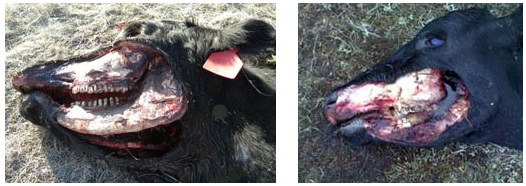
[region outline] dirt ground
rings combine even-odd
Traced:
[[[120,27],[127,22],[138,20],[170,20],[183,21],[189,19],[195,19],[201,25],[216,28],[222,28],[248,18],[263,18],[275,26],[275,4],[6,4],[5,19],[6,61],[5,68],[6,106],[5,143],[5,182],[132,182],[140,175],[124,168],[111,165],[104,160],[96,159],[70,149],[52,137],[50,133],[24,119],[19,115],[17,101],[19,94],[11,87],[11,79],[16,72],[45,60],[64,59],[72,55],[85,53],[99,46],[111,43],[118,32]]]
[[[392,145],[369,145],[362,148],[351,148],[338,138],[332,138],[325,131],[328,122],[322,117],[322,105],[329,93],[334,87],[344,84],[369,66],[378,62],[414,36],[427,22],[450,11],[473,6],[487,7],[494,15],[505,15],[510,13],[519,5],[513,4],[491,4],[477,5],[455,4],[300,4],[298,24],[299,69],[298,76],[299,153],[298,178],[299,182],[523,182],[523,152],[491,144],[452,144],[440,149],[399,147]]]

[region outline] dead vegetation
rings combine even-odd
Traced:
[[[510,13],[519,5],[513,4],[489,4],[477,5],[455,4],[299,4],[298,36],[299,56],[299,83],[298,87],[299,143],[299,182],[523,182],[523,152],[489,144],[481,145],[452,144],[440,149],[418,148],[406,148],[389,145],[373,145],[354,150],[339,139],[329,137],[324,128],[328,122],[322,117],[322,105],[325,98],[334,87],[344,84],[367,67],[378,62],[414,36],[425,24],[433,19],[453,10],[474,6],[486,7],[495,15],[505,15]]]

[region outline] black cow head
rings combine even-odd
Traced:
[[[49,129],[59,139],[88,153],[103,157],[115,163],[137,168],[164,171],[182,181],[274,181],[275,159],[275,64],[271,59],[275,52],[275,29],[265,21],[249,20],[221,30],[216,30],[202,27],[190,21],[181,23],[169,21],[153,22],[133,22],[124,27],[112,45],[87,54],[60,61],[52,61],[28,68],[15,75],[12,81],[15,88],[22,93],[20,113],[33,123]],[[230,76],[226,78],[204,70],[203,65],[207,59],[214,64],[216,73],[228,72]],[[216,56],[213,60],[208,56]]]
[[[345,85],[335,89],[328,98],[324,109],[325,116],[336,133],[347,138],[354,144],[361,144],[373,141],[381,141],[410,146],[441,146],[451,141],[490,142],[514,148],[522,148],[522,7],[509,16],[500,18],[493,17],[488,11],[476,8],[452,12],[429,23],[410,41],[385,60],[377,64]]]

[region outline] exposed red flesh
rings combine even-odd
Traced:
[[[444,132],[447,128],[465,118],[470,104],[465,86],[461,82],[445,82],[443,72],[433,69],[426,69],[410,73],[400,77],[392,84],[382,83],[365,83],[357,85],[352,85],[338,92],[338,99],[332,108],[326,111],[326,115],[331,124],[338,125],[345,129],[345,124],[363,125],[367,132],[373,136],[386,141],[417,145],[424,145],[431,142]],[[348,129],[356,130],[357,126],[353,126]]]
[[[111,48],[107,49],[82,61],[75,59],[69,62],[53,63],[31,67],[16,75],[13,79],[13,84],[15,88],[23,93],[30,93],[34,91],[39,91],[48,95],[49,103],[54,107],[58,106],[60,111],[56,114],[57,122],[61,125],[75,132],[90,143],[116,150],[119,155],[124,151],[134,150],[138,153],[146,155],[148,150],[156,151],[165,149],[170,147],[177,128],[172,124],[184,115],[188,103],[183,85],[176,77],[172,65],[165,59],[163,55],[147,45],[131,42],[122,42]],[[138,139],[134,136],[143,136]]]
[[[104,80],[109,88],[99,88],[95,86],[86,87],[78,84],[100,84],[101,78],[91,76],[94,70],[74,71],[79,68],[73,65],[57,70],[57,73],[75,73],[77,83],[72,85],[73,95],[89,95],[96,98],[96,100],[87,101],[87,106],[83,104],[76,106],[77,102],[68,108],[63,108],[63,114],[59,114],[57,118],[60,124],[74,131],[85,134],[105,135],[135,132],[161,125],[170,123],[180,118],[185,112],[187,103],[181,83],[173,76],[174,72],[168,65],[164,58],[160,56],[154,56],[147,58],[136,56],[146,56],[143,47],[120,47],[119,50],[114,50],[106,55],[112,55],[112,57],[102,57],[93,61],[75,64],[81,67],[87,66],[91,63],[98,64],[115,72],[100,68],[96,74],[106,74]],[[115,96],[113,105],[103,97],[122,94],[137,95],[136,97],[121,100],[121,96]],[[109,79],[119,79],[119,83],[107,82]],[[130,64],[140,64],[144,67],[126,66]],[[129,84],[121,84],[126,78]],[[141,78],[140,86],[135,83]],[[142,74],[138,74],[134,70],[142,71]],[[111,85],[120,85],[116,89]],[[74,89],[81,86],[81,89]]]

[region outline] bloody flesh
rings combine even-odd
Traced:
[[[342,130],[356,130],[356,125],[360,125],[371,135],[385,141],[396,142],[415,145],[424,145],[431,142],[449,127],[460,121],[465,117],[470,104],[465,86],[456,78],[450,77],[440,70],[432,69],[425,69],[409,73],[400,77],[392,84],[381,82],[352,85],[338,91],[338,98],[333,106],[326,111],[326,116],[332,125],[339,125]],[[354,126],[347,127],[351,122]]]
[[[72,130],[91,143],[114,149],[141,149],[160,150],[168,147],[177,130],[177,126],[171,124],[180,119],[184,114],[187,108],[188,101],[182,84],[175,75],[173,68],[163,55],[147,45],[131,42],[120,42],[113,47],[103,50],[96,55],[83,59],[73,59],[69,61],[41,65],[29,68],[18,74],[13,78],[13,84],[16,89],[26,94],[31,94],[36,91],[45,93],[48,104],[59,108],[56,117],[58,123],[62,126]],[[147,136],[157,136],[157,139]],[[167,141],[157,140],[162,139]]]

